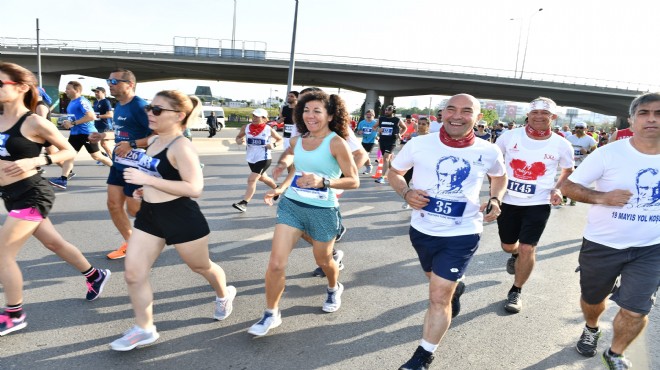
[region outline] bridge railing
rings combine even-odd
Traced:
[[[226,40],[220,40],[218,53],[205,46],[193,45],[177,45],[176,37],[172,44],[152,44],[96,41],[44,39],[40,40],[42,51],[57,50],[64,52],[71,51],[75,52],[86,51],[115,53],[188,56],[196,58],[238,58],[285,61],[289,61],[289,52],[271,51],[253,41],[236,41],[240,47],[226,50],[237,50],[231,53],[223,53],[226,47]],[[302,53],[296,53],[296,62],[325,63],[368,68],[372,67],[407,70],[465,74],[504,78],[517,79],[511,70],[415,61],[407,61],[359,57]],[[522,82],[537,81],[639,91],[660,91],[660,86],[651,84],[555,74],[526,71]],[[35,39],[27,38],[0,37],[0,48],[10,48],[32,49],[36,51],[37,45]],[[192,52],[176,52],[179,46],[193,47]]]

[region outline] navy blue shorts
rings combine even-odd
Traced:
[[[106,183],[109,185],[119,186],[123,187],[123,194],[129,197],[132,197],[134,191],[142,187],[141,185],[130,184],[125,181],[123,177],[123,168],[119,169],[113,165],[110,169],[107,181]]]
[[[426,272],[431,272],[445,279],[452,281],[457,281],[463,276],[470,261],[479,246],[480,234],[473,234],[447,237],[433,236],[422,233],[411,226],[409,230],[409,234],[411,242],[417,253],[422,269]]]

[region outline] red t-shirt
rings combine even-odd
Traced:
[[[635,134],[629,129],[631,128],[625,128],[627,129],[618,130],[617,133],[616,140],[618,140],[628,138],[633,136]]]

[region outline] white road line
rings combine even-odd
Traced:
[[[220,245],[214,247],[208,248],[212,252],[217,252],[233,250],[234,249],[244,247],[255,242],[263,241],[272,239],[274,233],[271,231],[259,235],[253,236],[247,239],[240,241],[233,242],[226,244],[221,243]],[[348,211],[342,213],[343,217],[365,212],[374,208],[375,207],[369,206],[364,206]]]

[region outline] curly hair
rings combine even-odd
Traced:
[[[328,126],[330,130],[334,132],[344,139],[348,138],[349,130],[350,117],[343,100],[340,96],[334,94],[330,95],[319,89],[320,90],[314,90],[301,94],[294,110],[294,120],[299,133],[303,135],[309,131],[304,123],[303,116],[304,109],[306,104],[311,101],[318,101],[322,102],[328,114],[333,117]]]

